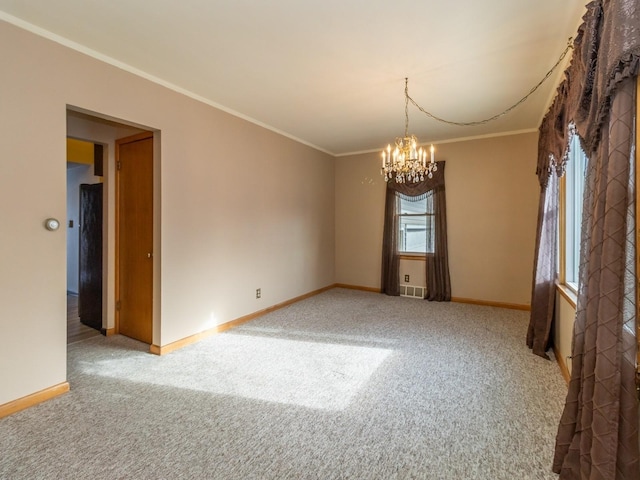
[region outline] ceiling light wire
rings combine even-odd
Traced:
[[[429,112],[419,105],[418,105],[416,101],[408,95],[408,88],[405,86],[405,93],[408,101],[409,101],[419,110],[431,118],[439,122],[455,126],[476,126],[486,124],[499,118],[507,114],[527,100],[532,94],[536,92],[541,85],[546,81],[562,62],[566,56],[569,50],[573,49],[573,37],[570,37],[567,42],[567,46],[560,56],[558,60],[554,65],[538,83],[523,97],[517,102],[502,112],[484,120],[468,122],[459,122],[447,120],[439,117]]]

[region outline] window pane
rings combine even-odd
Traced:
[[[398,251],[409,253],[432,253],[433,249],[435,225],[433,214],[426,212],[427,206],[427,198],[416,201],[411,201],[398,197],[400,207],[398,241]]]
[[[404,199],[400,196],[400,214],[425,214],[426,212],[427,201],[426,198],[416,201],[409,201]]]
[[[566,195],[565,199],[566,217],[565,233],[566,237],[565,264],[565,282],[577,286],[579,265],[583,200],[587,158],[582,150],[578,136],[574,135],[570,148],[569,158],[567,163],[566,174]]]
[[[400,215],[400,234],[402,241],[399,246],[399,250],[404,252],[425,253],[426,251],[426,215],[418,215],[404,216]]]

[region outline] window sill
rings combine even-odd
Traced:
[[[569,303],[573,308],[577,308],[577,295],[573,289],[566,285],[562,284],[557,284],[556,286],[557,290]]]
[[[401,260],[411,260],[426,261],[426,259],[427,255],[425,254],[418,253],[414,254],[408,253],[399,253],[398,255]]]

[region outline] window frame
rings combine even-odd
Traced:
[[[559,185],[558,212],[558,277],[559,285],[571,292],[573,296],[577,296],[579,277],[579,254],[581,246],[580,234],[582,221],[583,197],[586,179],[586,169],[589,159],[581,148],[579,135],[575,134],[570,145],[569,158],[564,174],[560,179]],[[576,211],[576,202],[580,202],[580,212]],[[581,176],[579,170],[577,166],[582,167]],[[577,183],[581,179],[583,183]],[[569,267],[572,271],[568,271]]]
[[[405,259],[425,259],[429,255],[433,255],[435,247],[435,235],[433,235],[432,249],[431,251],[427,250],[429,242],[428,241],[427,233],[429,222],[429,216],[431,219],[431,224],[434,231],[435,229],[435,213],[428,213],[425,206],[425,213],[402,213],[402,202],[412,202],[409,200],[404,200],[401,195],[397,195],[396,200],[398,203],[398,213],[396,213],[397,221],[397,243],[396,254]],[[424,217],[425,233],[425,252],[406,251],[401,249],[403,235],[402,224],[403,226],[402,218],[406,218],[409,217]]]

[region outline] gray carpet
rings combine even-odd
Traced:
[[[555,434],[567,387],[555,362],[532,355],[525,345],[528,312],[451,303],[436,303],[341,289],[334,289],[160,358],[146,353],[147,347],[122,336],[93,338],[68,346],[70,393],[0,420],[0,479],[278,479],[557,479],[550,470]]]

